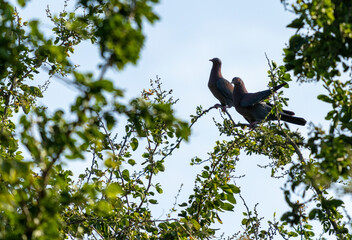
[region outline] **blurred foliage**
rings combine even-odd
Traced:
[[[288,70],[293,70],[294,74],[298,76],[301,81],[311,81],[323,79],[330,79],[341,76],[342,72],[352,74],[352,68],[351,62],[352,52],[352,2],[347,0],[280,0],[288,9],[298,16],[286,27],[296,29],[296,33],[290,38],[288,47],[284,49],[285,56],[284,59]]]
[[[351,202],[343,202],[349,199],[347,186],[351,184],[352,167],[351,152],[351,112],[352,40],[352,2],[329,0],[320,1],[314,0],[304,1],[300,0],[294,1],[281,0],[287,10],[292,11],[297,17],[287,27],[296,29],[296,33],[291,38],[288,46],[284,50],[285,55],[284,59],[287,70],[292,70],[299,80],[304,82],[319,81],[327,92],[319,94],[317,98],[329,105],[331,109],[327,113],[325,119],[330,123],[328,131],[312,123],[309,137],[306,142],[306,147],[310,152],[309,158],[300,157],[301,163],[293,164],[290,170],[290,178],[291,184],[287,184],[286,200],[293,210],[284,215],[283,219],[296,226],[300,221],[316,220],[320,222],[324,232],[334,235],[337,239],[351,239],[351,214],[347,209]],[[308,213],[302,215],[297,213],[302,204],[297,204],[291,199],[299,191],[302,196],[312,194],[311,199],[307,202],[312,202],[316,205],[309,209]],[[347,194],[340,199],[336,198],[336,191]]]
[[[325,119],[331,123],[328,132],[312,124],[310,136],[307,140],[297,131],[292,131],[281,121],[263,123],[254,129],[248,129],[247,124],[234,123],[228,112],[220,112],[223,121],[213,119],[215,125],[226,140],[215,140],[215,145],[205,158],[193,157],[190,163],[196,174],[193,191],[181,204],[177,198],[165,218],[153,215],[151,206],[158,205],[159,196],[163,193],[163,185],[157,181],[157,176],[166,170],[166,163],[182,142],[188,140],[193,126],[214,107],[204,110],[198,106],[190,124],[176,118],[173,108],[177,102],[170,91],[164,90],[160,78],[151,80],[149,89],[143,89],[141,96],[123,104],[123,94],[105,74],[108,69],[122,70],[128,63],[137,63],[145,38],[143,30],[146,23],[153,23],[159,19],[153,10],[158,0],[79,0],[71,3],[65,0],[62,12],[55,13],[48,7],[45,12],[52,25],[50,37],[45,35],[39,20],[23,20],[16,8],[7,1],[0,1],[0,76],[0,113],[1,118],[0,143],[0,239],[213,239],[219,231],[214,228],[214,223],[222,223],[222,212],[235,212],[237,204],[243,204],[246,210],[243,214],[242,230],[226,239],[273,239],[278,236],[282,238],[314,239],[321,234],[329,234],[339,239],[351,239],[351,219],[344,200],[335,197],[332,190],[337,187],[347,194],[351,192],[351,79],[339,79],[340,71],[351,73],[351,3],[347,1],[295,1],[291,4],[282,0],[286,7],[299,16],[288,27],[298,29],[285,50],[285,66],[279,66],[274,62],[269,62],[269,87],[291,80],[290,69],[302,81],[320,80],[327,91],[317,98],[332,106]],[[264,218],[260,217],[256,205],[251,209],[247,204],[236,181],[239,176],[235,168],[243,153],[253,156],[264,155],[270,160],[262,166],[271,170],[271,177],[282,178],[287,182],[282,191],[290,209],[277,219],[275,213],[272,220],[263,224]],[[67,111],[49,109],[36,103],[42,97],[53,78],[75,88],[76,94]],[[79,64],[71,60],[76,47],[85,40],[100,50],[102,62],[97,73],[79,71]],[[273,106],[272,114],[276,114],[289,104],[281,90],[268,100]],[[81,170],[79,176],[73,176],[73,171],[64,168],[72,160],[84,160],[91,166]],[[37,87],[32,83],[44,71],[49,79]],[[25,7],[31,1],[17,0],[19,7]],[[321,229],[316,229],[314,222],[320,223]],[[13,122],[18,115],[18,123]]]

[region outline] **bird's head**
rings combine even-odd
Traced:
[[[242,79],[238,77],[234,77],[232,80],[232,83],[236,86],[237,85],[241,85],[243,83]]]
[[[213,62],[214,65],[221,65],[221,60],[218,58],[214,58],[209,60],[209,61]]]

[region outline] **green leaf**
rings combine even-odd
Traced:
[[[128,162],[131,166],[134,166],[136,163],[134,159],[129,159]]]
[[[321,94],[322,95],[318,95],[317,98],[322,101],[329,103],[333,103],[334,102],[333,99],[332,99],[325,95]]]
[[[223,191],[227,193],[232,194],[233,192],[229,185],[224,184],[226,185],[220,186],[220,187]]]
[[[157,204],[158,203],[157,200],[153,199],[151,199],[150,198],[149,203],[153,204]]]
[[[289,28],[294,28],[298,29],[303,27],[304,25],[303,19],[302,18],[298,18],[294,20],[289,24],[286,26]]]
[[[241,221],[242,225],[247,225],[248,219],[247,220],[246,218],[242,219],[242,223]]]
[[[137,139],[136,138],[132,138],[131,141],[130,145],[131,145],[133,151],[135,151],[138,147],[139,143]]]
[[[31,95],[41,98],[43,97],[43,96],[39,88],[38,87],[30,86],[29,88]]]
[[[290,237],[296,237],[299,235],[295,232],[291,232],[293,231],[289,232],[286,234]]]
[[[104,118],[106,122],[108,130],[110,130],[114,127],[115,123],[116,122],[114,117],[108,112],[105,112],[104,114]]]
[[[106,193],[107,197],[112,198],[117,196],[115,195],[120,195],[124,192],[121,186],[117,183],[112,183],[108,185],[106,189]]]
[[[168,229],[167,228],[167,224],[163,222],[159,224],[158,223],[158,227],[164,230]]]
[[[160,194],[164,193],[163,192],[162,188],[158,185],[155,186],[155,187],[158,193]]]
[[[96,92],[101,90],[102,89],[106,91],[111,92],[114,90],[114,87],[112,82],[108,80],[98,80],[100,81],[93,82],[91,86],[91,91]]]
[[[208,178],[209,176],[209,172],[205,171],[203,171],[201,175],[203,178]]]
[[[277,66],[276,62],[272,61],[273,68],[275,69]]]
[[[231,189],[233,193],[237,194],[240,193],[240,189],[236,186],[233,184],[228,184],[228,185]]]
[[[315,218],[316,216],[320,211],[319,209],[312,209],[309,214],[309,219],[311,219],[311,220]]]
[[[157,161],[156,166],[156,167],[159,171],[164,172],[165,171],[165,167],[163,163],[163,161]]]
[[[288,81],[292,81],[291,76],[289,73],[285,73],[283,77],[283,79],[287,82]],[[288,85],[283,86],[287,88],[288,88]]]
[[[199,230],[201,227],[199,223],[194,219],[191,219],[191,222],[193,226],[196,230]]]
[[[27,101],[23,100],[21,102],[21,106],[24,113],[27,114],[28,114],[30,110],[30,106]]]
[[[232,204],[228,203],[222,203],[221,205],[221,209],[228,211],[233,211],[234,207]]]
[[[22,7],[24,7],[26,4],[26,0],[18,0],[18,4]]]
[[[298,49],[305,43],[305,39],[301,36],[297,34],[291,37],[289,41],[290,47],[294,49]]]
[[[335,110],[331,110],[330,113],[329,111],[325,118],[326,120],[330,120],[337,114],[339,113]]]
[[[228,195],[227,193],[227,201],[228,201],[233,204],[236,204],[237,202],[233,194],[229,193]]]
[[[332,200],[328,200],[326,201],[326,205],[331,206],[335,208],[336,208],[340,206],[344,203],[342,200],[338,199],[330,199]]]
[[[122,176],[124,180],[129,181],[130,181],[130,175],[128,170],[126,169],[122,171]]]
[[[216,218],[220,224],[223,224],[222,220],[220,218],[217,213],[215,214]]]

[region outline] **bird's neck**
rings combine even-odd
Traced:
[[[222,66],[216,66],[214,65],[211,70],[210,78],[215,77],[222,78],[221,67]]]
[[[243,94],[247,94],[248,92],[245,86],[240,86],[242,87],[236,86],[235,86],[234,90],[235,94],[239,94],[237,95],[242,96]]]

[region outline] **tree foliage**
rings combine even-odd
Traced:
[[[312,1],[292,1],[290,9],[298,16],[288,27],[297,29],[296,34],[291,37],[288,48],[284,49],[286,66],[289,70],[293,69],[294,73],[303,81],[321,81],[327,92],[318,96],[319,100],[330,104],[331,108],[324,119],[331,121],[328,132],[319,127],[314,125],[311,130],[310,137],[307,141],[307,146],[311,152],[309,160],[304,167],[295,166],[305,179],[294,181],[293,188],[303,183],[313,188],[315,193],[315,197],[320,203],[309,214],[309,218],[319,220],[326,231],[337,236],[341,239],[347,239],[352,237],[347,233],[351,226],[351,216],[344,214],[344,202],[340,199],[336,199],[328,196],[326,191],[332,187],[342,188],[346,192],[350,192],[351,176],[351,87],[352,27],[352,3],[348,1],[336,1],[332,0]],[[289,1],[282,1],[289,5]]]
[[[66,0],[61,13],[52,13],[49,7],[46,14],[53,26],[51,35],[46,37],[38,20],[23,20],[12,4],[2,0],[0,6],[0,64],[1,85],[0,98],[1,128],[0,139],[0,239],[210,239],[220,232],[213,228],[215,222],[222,223],[221,216],[223,212],[233,212],[236,204],[245,205],[242,222],[243,231],[228,238],[247,239],[273,239],[277,237],[284,239],[317,239],[320,233],[332,235],[339,239],[351,239],[351,218],[344,201],[333,196],[334,188],[342,189],[346,195],[351,192],[351,129],[351,80],[347,77],[351,72],[352,14],[350,1],[319,0],[282,2],[298,16],[288,27],[298,29],[285,49],[285,67],[268,60],[269,67],[268,76],[270,86],[291,81],[290,71],[302,81],[320,81],[327,91],[317,97],[332,106],[325,118],[331,122],[328,132],[312,124],[310,136],[305,140],[299,132],[293,132],[282,121],[262,123],[255,129],[248,129],[245,124],[235,123],[227,112],[220,113],[223,121],[214,121],[221,135],[228,136],[227,140],[217,140],[205,160],[197,157],[190,159],[191,167],[198,169],[192,193],[185,202],[175,204],[165,218],[154,218],[151,205],[158,205],[158,195],[163,194],[163,186],[155,180],[157,175],[165,171],[165,163],[190,135],[191,128],[214,107],[205,110],[199,105],[189,124],[175,117],[173,109],[177,101],[172,98],[172,91],[164,90],[160,79],[151,80],[150,89],[142,91],[141,96],[132,100],[128,104],[122,103],[123,91],[115,87],[113,81],[104,76],[109,68],[121,70],[129,63],[137,63],[145,38],[143,27],[146,22],[153,23],[159,19],[153,8],[159,0],[79,0],[74,3],[74,10],[70,11]],[[290,210],[277,218],[264,221],[256,207],[250,208],[243,197],[234,175],[241,154],[268,156],[272,177],[285,177],[286,184],[283,193]],[[44,70],[50,79],[64,82],[76,90],[76,96],[69,107],[69,111],[59,110],[53,111],[36,103],[50,84],[49,80],[37,87],[30,83]],[[83,72],[71,58],[76,46],[86,41],[99,48],[102,62],[98,74]],[[77,159],[91,162],[89,167],[78,176],[73,176],[73,171],[62,168],[64,164]],[[277,114],[289,101],[279,92],[270,101],[273,105],[273,114]],[[17,0],[20,6],[25,7],[31,1]]]

